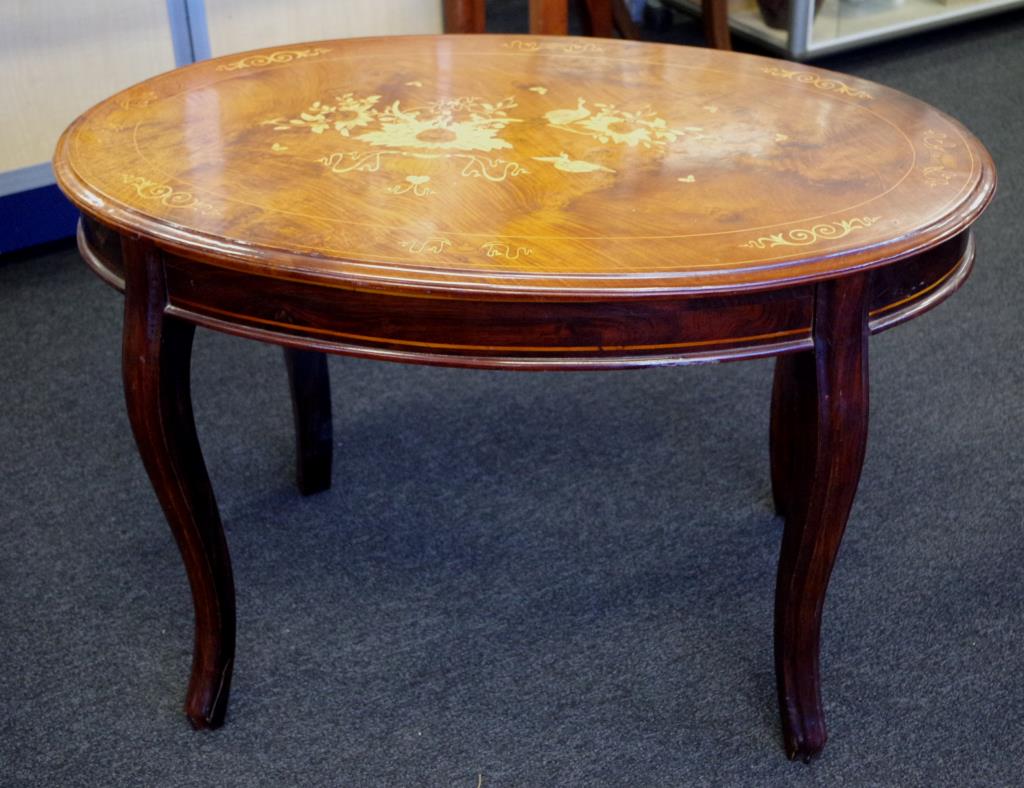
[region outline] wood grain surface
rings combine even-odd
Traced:
[[[113,228],[152,237],[165,250],[242,271],[274,277],[393,291],[591,296],[611,292],[643,296],[770,288],[837,276],[916,254],[964,231],[991,198],[995,174],[987,151],[959,123],[919,101],[873,83],[781,61],[702,49],[610,40],[492,36],[428,36],[316,42],[210,60],[148,80],[103,102],[78,119],[61,139],[54,162],[59,184],[85,213]]]

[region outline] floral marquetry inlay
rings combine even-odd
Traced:
[[[957,206],[979,204],[989,175],[987,155],[956,121],[884,86],[814,68],[734,53],[623,41],[523,36],[385,37],[286,45],[201,62],[132,86],[85,114],[67,133],[54,163],[59,181],[73,192],[83,182],[93,191],[79,201],[107,224],[156,230],[168,247],[197,257],[209,245],[239,269],[279,259],[286,279],[326,278],[399,288],[438,282],[438,292],[561,292],[583,286],[591,296],[621,286],[652,294],[734,286],[775,287],[779,280],[811,281],[847,263],[859,268],[872,251],[896,238],[897,256],[949,239],[963,228]]]
[[[388,192],[394,194],[403,194],[411,192],[417,196],[426,196],[434,193],[433,189],[429,185],[431,178],[425,175],[411,175],[406,177],[404,182],[389,187]]]
[[[523,122],[517,118],[509,117],[507,111],[518,106],[513,98],[507,98],[492,104],[472,97],[437,101],[427,105],[403,110],[397,100],[382,112],[376,114],[377,127],[358,136],[360,140],[372,145],[393,148],[412,148],[424,150],[457,150],[490,152],[495,150],[512,148],[511,144],[498,135],[510,124]]]
[[[833,91],[842,95],[863,99],[871,99],[872,95],[863,90],[854,88],[842,81],[834,78],[824,77],[811,71],[798,71],[775,66],[771,66],[762,68],[763,73],[785,79],[789,79],[801,83],[808,84],[825,91]]]
[[[760,249],[784,246],[807,246],[826,239],[837,239],[848,235],[855,230],[865,229],[877,222],[880,217],[872,217],[864,217],[817,224],[809,228],[798,228],[779,233],[764,236],[742,243],[743,247]]]
[[[274,125],[274,130],[288,130],[292,128],[307,128],[315,134],[322,134],[325,130],[332,129],[344,136],[349,136],[351,131],[371,124],[375,118],[374,105],[380,100],[380,96],[370,96],[356,99],[351,92],[338,97],[331,103],[313,102],[308,109],[297,117],[289,119],[277,118],[264,123]]]
[[[950,140],[948,134],[929,129],[923,136],[923,145],[928,151],[928,161],[921,168],[927,185],[931,187],[949,184],[956,177],[957,173],[951,166],[947,166],[955,161],[951,155],[951,151],[956,149],[957,145]]]
[[[325,139],[343,138],[356,146],[351,150],[334,150],[316,159],[336,174],[386,172],[390,163],[400,164],[395,174],[405,173],[412,160],[450,160],[462,164],[457,174],[496,183],[531,172],[525,165],[514,159],[516,146],[503,133],[516,124],[544,122],[551,132],[573,134],[606,144],[661,151],[684,135],[694,142],[707,138],[702,126],[689,125],[677,129],[649,105],[630,108],[606,102],[589,102],[581,96],[574,107],[547,109],[540,118],[530,118],[513,95],[492,101],[470,96],[404,104],[402,99],[386,100],[383,95],[348,92],[329,99],[317,99],[292,117],[280,116],[261,122],[276,132],[309,132]],[[563,149],[549,155],[528,157],[568,174],[615,173],[616,169],[590,158],[578,158]],[[426,197],[444,187],[435,175],[423,171],[405,175],[385,188],[387,194]],[[529,85],[525,91],[546,97],[547,88]],[[270,146],[274,152],[286,152],[290,147],[275,140]],[[509,158],[487,156],[499,150]],[[694,182],[691,174],[681,182]],[[416,87],[423,87],[422,81],[415,80]]]
[[[327,48],[308,48],[292,50],[282,50],[266,54],[251,55],[235,61],[217,65],[217,71],[235,71],[249,68],[288,63],[297,59],[312,58],[325,54],[331,50]]]
[[[379,172],[391,162],[421,160],[451,160],[461,163],[460,175],[497,183],[529,171],[517,162],[481,154],[513,149],[513,145],[500,135],[510,125],[524,122],[508,114],[519,105],[512,96],[490,103],[474,97],[443,99],[404,107],[399,99],[383,105],[381,95],[358,96],[350,92],[330,100],[316,100],[294,118],[278,117],[262,122],[277,132],[306,130],[316,135],[327,137],[335,133],[357,145],[356,150],[334,151],[316,159],[334,173]],[[401,181],[386,187],[387,193],[397,195],[410,194],[423,197],[437,192],[429,183],[433,176],[421,172],[404,176]]]
[[[118,104],[125,110],[144,108],[160,98],[154,90],[142,90],[125,95],[118,100]]]
[[[451,240],[443,237],[431,237],[421,240],[411,241],[413,240],[400,241],[399,246],[414,254],[440,254],[453,245]]]
[[[610,104],[597,102],[592,109],[588,108],[586,99],[580,97],[575,108],[548,111],[545,116],[551,126],[560,130],[591,137],[602,143],[622,144],[634,147],[640,145],[647,148],[664,146],[686,133],[701,134],[702,128],[693,126],[680,130],[669,128],[666,120],[648,106],[632,111]]]
[[[480,247],[486,254],[489,258],[502,257],[512,260],[516,260],[522,256],[528,256],[533,254],[533,249],[528,247],[524,247],[501,242],[486,242]]]
[[[508,260],[516,260],[534,255],[534,248],[495,240],[480,244],[468,243],[464,241],[453,241],[448,238],[440,236],[433,236],[417,240],[404,240],[398,243],[400,247],[417,256],[432,256],[454,251],[475,256],[482,256],[488,258],[502,258]]]
[[[602,172],[614,173],[615,170],[596,163],[572,159],[569,154],[563,151],[557,156],[532,157],[534,160],[544,162],[551,163],[555,168],[564,172],[576,173],[595,172]]]
[[[511,97],[492,104],[473,98],[448,99],[403,109],[398,99],[382,109],[377,106],[381,99],[380,94],[361,97],[348,93],[331,101],[314,101],[306,111],[291,119],[281,117],[263,122],[278,131],[306,128],[317,135],[331,129],[346,137],[354,137],[365,143],[381,147],[429,150],[464,150],[491,151],[512,146],[497,135],[510,124],[523,121],[508,116],[507,111],[518,105]]]
[[[122,181],[134,189],[139,196],[149,200],[156,200],[167,207],[176,208],[190,208],[206,213],[216,213],[219,209],[208,203],[198,199],[190,192],[176,189],[168,185],[159,183],[140,175],[122,174]]]
[[[524,52],[560,52],[570,54],[601,53],[605,50],[604,46],[592,42],[536,41],[517,40],[505,42],[502,46],[508,49]]]

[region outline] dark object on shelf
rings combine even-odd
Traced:
[[[577,9],[585,36],[614,37],[616,31],[625,39],[639,39],[639,34],[626,6],[624,0],[576,0]],[[446,33],[486,33],[486,0],[444,0],[444,28]],[[530,32],[534,34],[551,35],[569,35],[569,0],[528,0]]]
[[[789,23],[789,4],[790,0],[757,0],[758,6],[762,17],[766,25],[775,29],[788,29]],[[819,12],[825,0],[815,0],[815,7],[814,12],[816,17]]]
[[[668,31],[672,27],[673,17],[671,9],[661,5],[655,5],[648,3],[643,10],[643,23],[645,28],[657,33],[663,33]]]
[[[585,36],[613,37],[616,31],[625,39],[635,40],[641,37],[624,0],[577,0],[577,6]],[[484,33],[486,29],[486,0],[444,0],[444,32],[449,33]],[[530,33],[546,35],[567,35],[569,31],[569,0],[528,0]],[[727,0],[702,0],[705,36],[709,46],[725,50],[731,49],[727,13]],[[672,11],[659,5],[644,7],[644,25],[662,34],[672,26]]]

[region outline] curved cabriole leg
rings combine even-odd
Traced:
[[[816,418],[813,395],[815,375],[815,355],[813,351],[803,351],[776,357],[771,408],[770,438],[771,477],[774,506],[777,514],[785,516],[788,503],[800,494],[797,488],[809,478],[812,459],[809,455],[810,441],[797,441],[795,436],[808,435],[814,428]]]
[[[190,396],[190,362],[194,325],[165,315],[166,293],[162,259],[153,244],[125,239],[122,246],[125,264],[125,314],[123,344],[123,379],[128,413],[140,455],[182,555],[191,588],[195,615],[195,638],[191,676],[186,697],[185,712],[195,728],[216,728],[223,723],[230,688],[235,642],[235,608],[233,579],[227,545],[195,430]]]
[[[284,348],[284,353],[291,393],[296,435],[297,471],[297,485],[302,495],[309,495],[329,489],[331,485],[333,442],[329,373],[325,353]]]
[[[776,378],[775,395],[779,406],[773,409],[773,433],[784,437],[792,462],[785,464],[781,448],[772,460],[788,469],[778,473],[786,520],[777,579],[775,615],[775,660],[780,708],[787,755],[808,761],[822,749],[827,737],[820,695],[819,656],[821,614],[826,589],[857,487],[865,453],[868,418],[868,379],[867,274],[820,283],[816,288],[813,363],[808,362],[809,354],[800,354],[777,367],[777,376],[789,375],[785,382]]]

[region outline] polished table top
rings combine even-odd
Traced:
[[[995,176],[989,154],[959,123],[916,99],[873,83],[776,60],[703,49],[595,39],[463,36],[392,38],[318,42],[201,62],[131,87],[84,114],[63,136],[54,161],[59,182],[83,211],[117,228],[153,237],[172,250],[215,259],[218,265],[319,282],[461,293],[638,294],[755,289],[827,277],[907,256],[954,236],[972,221],[991,195]]]

